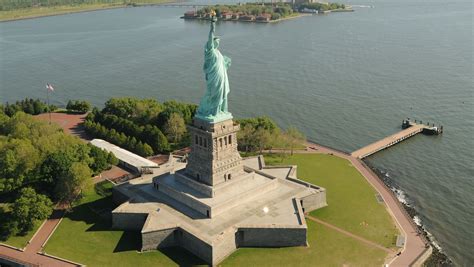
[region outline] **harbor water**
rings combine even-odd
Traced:
[[[358,6],[355,12],[307,16],[277,23],[261,24],[230,22],[217,23],[217,33],[221,38],[221,52],[233,59],[229,72],[230,85],[229,106],[235,117],[270,116],[282,127],[293,125],[302,130],[310,140],[349,152],[400,130],[402,120],[407,117],[444,125],[444,134],[439,136],[417,136],[368,158],[369,163],[388,175],[401,198],[409,202],[418,212],[417,220],[435,237],[437,243],[458,266],[473,266],[474,224],[474,159],[473,16],[473,2],[468,0],[441,1],[415,0],[364,1],[347,2]],[[162,101],[173,99],[197,103],[205,88],[202,68],[204,47],[209,29],[208,22],[179,20],[186,8],[142,7],[97,11],[0,23],[0,100],[12,102],[27,97],[46,99],[45,83],[52,83],[55,88],[50,100],[57,105],[65,105],[68,99],[85,99],[100,107],[108,98],[121,96],[152,97]]]

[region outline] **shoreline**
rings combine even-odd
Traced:
[[[427,231],[419,218],[419,214],[414,208],[408,195],[395,184],[390,176],[385,172],[369,163],[365,160],[362,161],[366,164],[377,176],[392,192],[406,212],[412,219],[417,230],[430,244],[433,249],[432,255],[426,260],[425,264],[428,266],[434,265],[449,266],[453,266],[453,262],[445,252],[443,252],[442,248],[436,240],[432,234]],[[402,192],[402,197],[399,197],[398,192]],[[400,198],[404,198],[403,202]],[[419,219],[417,222],[415,218]]]
[[[394,193],[385,183],[365,162],[350,155],[349,153],[321,145],[311,141],[307,140],[306,144],[308,148],[302,153],[323,153],[333,155],[348,160],[351,164],[383,198],[386,208],[400,232],[405,238],[405,242],[402,249],[395,257],[386,259],[386,264],[397,266],[409,266],[413,264],[420,264],[426,259],[430,259],[435,254],[431,242],[418,232],[418,227]]]
[[[94,7],[93,5],[87,6],[87,5],[83,8],[79,8],[76,10],[66,10],[54,12],[47,14],[40,14],[28,16],[21,16],[13,18],[0,19],[0,23],[12,22],[16,21],[34,19],[38,18],[58,16],[71,14],[76,13],[94,12],[95,11],[107,10],[123,8],[143,7],[148,6],[158,6],[163,4],[178,3],[181,1],[164,1],[159,3],[142,3],[133,5],[120,3]],[[72,6],[58,6],[61,7],[74,7]]]
[[[225,22],[235,22],[254,23],[260,23],[264,24],[269,23],[275,23],[283,21],[302,17],[307,16],[311,16],[314,14],[308,13],[297,13],[297,15],[285,17],[286,18],[282,18],[275,20],[264,21],[250,20],[228,19],[218,19],[218,21]],[[210,20],[208,18],[194,17],[188,17],[182,16],[179,18],[186,20],[191,20],[206,21]]]

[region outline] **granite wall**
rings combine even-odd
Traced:
[[[148,213],[132,213],[116,212],[112,212],[112,228],[116,229],[134,231],[141,231],[148,215]]]

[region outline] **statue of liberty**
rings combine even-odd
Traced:
[[[208,41],[205,46],[204,55],[204,63],[203,70],[204,70],[207,87],[205,94],[202,98],[197,112],[196,117],[213,123],[233,118],[231,114],[228,110],[228,104],[227,97],[230,91],[229,83],[227,74],[227,70],[231,64],[231,60],[228,56],[223,56],[218,49],[220,39],[214,35],[216,18],[214,11],[211,11],[211,24]]]

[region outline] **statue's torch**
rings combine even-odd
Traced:
[[[216,12],[213,10],[211,10],[210,13],[210,19],[212,22],[216,22],[217,21]]]

